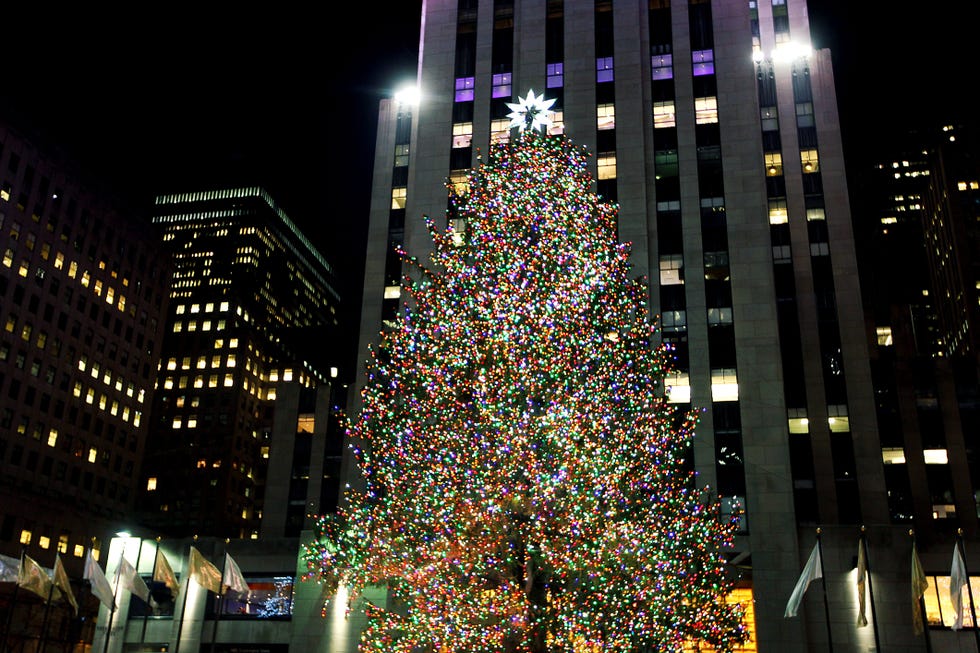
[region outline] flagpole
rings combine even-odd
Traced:
[[[47,628],[53,595],[55,587],[55,581],[52,579],[47,598],[44,616],[42,623],[41,638],[39,649],[40,653],[43,653],[46,647],[47,637]]]
[[[147,608],[144,612],[144,616],[139,643],[142,645],[144,641],[149,613],[152,609],[151,605],[147,603]],[[159,548],[161,537],[157,535],[156,540],[156,544],[154,558],[154,572],[156,567],[157,557],[159,554]]]
[[[973,624],[973,630],[978,651],[980,653],[980,628],[976,622],[976,613],[972,588],[972,584],[970,580],[969,568],[966,561],[966,556],[965,547],[962,540],[962,528],[957,528],[957,546],[960,550],[963,561],[965,575],[971,612],[971,620]]]
[[[872,568],[870,563],[869,554],[866,537],[866,528],[862,524],[861,531],[860,542],[864,552],[866,573],[866,578],[869,596],[871,610],[872,622],[876,651],[881,651],[880,644],[873,589],[872,576]]]
[[[185,566],[183,575],[187,577],[185,589],[181,607],[180,618],[178,622],[178,627],[175,646],[174,653],[179,653],[180,642],[182,629],[187,602],[187,597],[189,593],[190,586],[189,561],[185,565]],[[196,543],[198,536],[194,535],[193,539]]]
[[[211,648],[211,653],[214,653],[215,648],[217,628],[223,606],[225,594],[224,580],[225,570],[227,563],[227,550],[230,539],[226,537],[224,555],[222,560],[221,577],[221,584],[218,586],[221,591],[218,597],[218,603],[213,626]]]
[[[0,641],[0,650],[6,650],[6,644],[12,622],[12,618],[16,605],[16,601],[19,588],[19,583],[15,582],[14,589],[11,600],[4,629],[3,637]],[[23,546],[20,562],[22,568],[26,554],[26,546]]]
[[[816,537],[820,560],[820,572],[823,583],[824,590],[823,595],[823,600],[828,640],[828,649],[830,653],[833,653],[833,642],[831,630],[831,624],[828,597],[828,591],[826,577],[824,569],[821,535],[821,528],[816,528]]]
[[[923,596],[920,594],[917,599],[918,603],[918,606],[921,616],[924,638],[927,653],[931,653],[932,651],[926,608]],[[917,558],[917,550],[914,529],[909,529],[909,534],[912,539],[912,555]]]
[[[111,608],[104,642],[103,653],[107,653],[108,651],[114,614],[116,610],[118,590],[120,584],[120,573],[121,565],[125,552],[125,543],[123,543],[119,562],[115,571],[115,583],[113,589],[113,602]]]

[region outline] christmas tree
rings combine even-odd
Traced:
[[[360,464],[363,486],[349,491],[345,509],[319,520],[315,540],[305,546],[310,575],[331,590],[344,583],[355,597],[366,586],[388,587],[388,606],[370,605],[361,650],[413,653],[422,651],[513,652],[669,651],[688,644],[727,650],[746,640],[742,606],[725,600],[734,583],[725,569],[725,549],[730,547],[736,526],[695,482],[688,455],[699,413],[678,410],[666,400],[663,381],[670,365],[670,348],[658,342],[643,280],[631,276],[628,244],[617,242],[616,207],[592,192],[587,152],[564,136],[545,136],[535,129],[547,125],[547,103],[529,93],[512,114],[523,128],[512,143],[494,145],[461,191],[450,185],[449,225],[445,230],[425,217],[434,245],[429,264],[407,255],[406,301],[396,329],[386,332],[372,357],[359,418],[347,427]]]

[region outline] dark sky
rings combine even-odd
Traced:
[[[94,172],[106,177],[134,199],[148,202],[156,193],[212,187],[225,179],[237,184],[252,177],[267,188],[344,275],[342,288],[358,305],[378,102],[400,81],[415,79],[421,0],[342,2],[343,12],[333,23],[334,4],[290,10],[287,3],[256,5],[261,11],[230,4],[227,12],[198,4],[147,3],[129,13],[102,11],[89,4],[60,14],[46,3],[20,3],[28,8],[6,7],[0,43],[0,112],[15,112],[66,145]],[[847,154],[862,155],[896,129],[919,126],[946,117],[969,117],[977,113],[967,96],[975,92],[980,3],[946,3],[941,16],[931,16],[923,4],[904,14],[900,4],[849,0],[812,0],[809,12],[816,46],[832,48]]]

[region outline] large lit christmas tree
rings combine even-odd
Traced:
[[[617,242],[616,208],[592,192],[587,152],[563,136],[544,136],[535,129],[548,124],[546,102],[532,93],[512,109],[522,131],[512,144],[494,145],[487,161],[474,168],[465,191],[451,190],[450,224],[465,223],[465,229],[440,228],[427,218],[434,248],[428,265],[409,256],[404,289],[409,297],[396,329],[385,333],[373,356],[359,418],[350,425],[364,485],[348,492],[346,509],[319,521],[315,540],[305,547],[311,575],[332,590],[343,583],[355,597],[366,586],[388,587],[389,605],[370,606],[361,650],[393,652],[546,652],[672,651],[686,643],[728,650],[746,639],[742,606],[725,600],[733,585],[725,570],[725,549],[731,546],[736,522],[721,518],[718,507],[697,484],[687,461],[698,413],[679,413],[666,400],[663,382],[671,355],[656,339],[643,280],[631,277],[628,245]]]

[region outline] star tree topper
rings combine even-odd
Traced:
[[[519,103],[507,103],[507,107],[513,110],[508,116],[511,120],[509,127],[518,127],[522,133],[527,128],[543,130],[552,125],[550,108],[556,100],[552,99],[546,100],[543,94],[536,96],[531,88],[525,98],[519,98]]]

